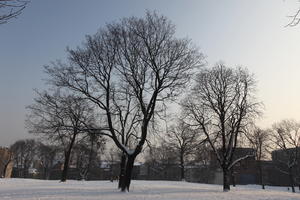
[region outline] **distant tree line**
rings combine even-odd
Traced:
[[[36,177],[47,180],[50,179],[51,174],[56,172],[54,170],[60,169],[63,165],[63,173],[62,178],[66,178],[65,169],[65,150],[63,146],[59,144],[46,144],[37,140],[33,139],[25,139],[23,140],[19,140],[10,146],[9,150],[13,156],[10,162],[13,162],[13,166],[14,168],[13,172],[15,177],[24,178],[32,178]],[[82,140],[78,140],[74,145],[72,153],[70,157],[67,169],[71,163],[76,165],[76,169],[79,171],[77,178],[79,180],[88,180],[91,167],[92,168],[99,168],[100,164],[101,157],[103,153],[104,147],[104,140],[95,139],[93,142],[96,145],[92,146],[90,144],[89,138],[82,138]]]

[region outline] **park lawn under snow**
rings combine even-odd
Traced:
[[[259,185],[238,186],[234,188],[229,192],[222,192],[222,186],[218,185],[200,184],[183,182],[161,181],[133,181],[131,185],[131,191],[128,193],[123,193],[116,189],[117,182],[101,181],[78,181],[70,180],[65,183],[60,183],[57,181],[51,181],[27,179],[0,179],[0,199],[3,200],[95,200],[150,200],[154,199],[165,200],[225,200],[291,200],[300,199],[300,193],[292,193],[285,187],[269,187],[265,190],[261,190]]]

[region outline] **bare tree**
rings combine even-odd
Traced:
[[[100,162],[100,156],[103,151],[104,151],[105,145],[105,140],[103,136],[92,133],[88,133],[85,137],[78,142],[79,143],[74,146],[73,156],[75,157],[76,166],[79,171],[79,178],[83,180],[87,180],[89,179],[90,169],[93,168],[97,167],[97,166]]]
[[[158,173],[163,173],[168,167],[170,165],[178,164],[178,155],[174,154],[175,149],[169,145],[167,144],[162,140],[161,143],[156,146],[153,146],[146,151],[145,158],[145,163],[150,166],[152,170],[156,171]]]
[[[115,174],[115,164],[119,163],[120,162],[120,169],[121,167],[122,169],[123,165],[120,161],[121,161],[122,161],[121,156],[122,158],[123,154],[120,150],[120,149],[112,147],[108,150],[110,151],[105,154],[105,162],[109,165],[110,171],[110,181],[113,182],[114,180],[118,175]]]
[[[27,139],[25,140],[19,140],[10,146],[10,150],[12,151],[14,159],[14,166],[17,168],[18,174],[19,172],[18,177],[27,178],[28,176],[29,169],[33,164],[34,158],[36,154],[37,144],[37,142],[33,139]]]
[[[61,149],[61,146],[60,148],[57,146],[52,145],[48,145],[41,143],[40,143],[37,148],[37,155],[38,155],[41,167],[43,170],[43,178],[47,180],[51,179],[50,178],[51,172],[53,168],[56,163],[55,162]]]
[[[298,25],[300,21],[300,8],[298,8],[295,12],[295,13],[287,17],[291,18],[290,19],[290,21],[286,26],[286,27],[290,26],[288,27],[293,27]]]
[[[199,132],[196,130],[191,129],[191,127],[182,120],[178,119],[176,122],[176,125],[172,126],[171,127],[167,134],[167,136],[166,141],[164,145],[168,145],[172,147],[175,151],[179,158],[181,171],[181,180],[185,180],[185,166],[187,159],[188,161],[189,156],[193,155],[197,149],[198,146],[202,143]]]
[[[254,91],[255,93],[255,81],[253,77],[246,69],[240,68],[229,68],[222,64],[218,64],[214,67],[201,69],[195,80],[195,85],[183,104],[183,108],[187,116],[187,122],[201,130],[205,136],[207,141],[210,145],[223,172],[223,190],[226,191],[230,190],[229,179],[229,170],[239,161],[253,155],[249,155],[233,160],[234,153],[239,141],[239,137],[250,120],[258,115],[258,109],[260,104],[255,100]]]
[[[0,24],[8,23],[6,22],[12,18],[16,18],[19,14],[20,15],[23,10],[26,6],[29,1],[25,0],[0,0]]]
[[[262,130],[261,128],[254,126],[256,127],[251,128],[251,130],[246,132],[246,134],[245,134],[250,143],[250,145],[255,151],[255,156],[256,160],[258,163],[259,175],[260,179],[260,183],[262,187],[262,189],[265,189],[265,185],[263,177],[263,171],[262,160],[267,159],[268,157],[270,146],[270,135],[269,130]]]
[[[105,135],[111,138],[119,149],[123,151],[124,170],[121,171],[120,182],[121,191],[129,190],[133,166],[135,158],[140,154],[147,139],[148,131],[148,127],[156,112],[159,111],[163,101],[170,98],[174,98],[189,80],[193,68],[201,63],[203,56],[199,54],[197,49],[192,46],[190,41],[186,39],[179,39],[175,38],[175,28],[166,17],[148,12],[144,18],[138,18],[134,17],[122,19],[120,22],[109,24],[95,35],[87,37],[87,40],[83,47],[75,50],[69,50],[69,64],[64,64],[59,62],[54,64],[50,67],[46,67],[46,71],[51,77],[50,82],[58,86],[67,88],[87,98],[99,108],[98,111],[105,117],[106,131]]]
[[[45,92],[37,92],[37,97],[34,99],[35,103],[27,107],[30,112],[27,118],[26,123],[30,133],[32,133],[43,136],[45,140],[52,142],[57,143],[58,146],[63,147],[65,159],[61,179],[62,182],[66,181],[69,166],[70,156],[74,145],[80,134],[85,132],[87,125],[94,122],[94,117],[92,108],[89,105],[83,98],[68,94],[63,94],[59,91],[56,91],[52,94]]]
[[[284,173],[288,175],[290,180],[290,185],[292,189],[292,192],[296,192],[294,187],[295,183],[295,176],[293,171],[296,166],[298,166],[299,159],[300,133],[300,123],[293,120],[283,120],[280,122],[272,124],[272,131],[273,141],[278,150],[272,152],[272,158],[276,163],[279,170]]]
[[[196,149],[195,153],[193,157],[194,157],[192,163],[200,165],[204,167],[209,167],[210,163],[211,155],[211,150],[210,146],[207,142],[202,140],[203,142],[202,144],[197,146]]]

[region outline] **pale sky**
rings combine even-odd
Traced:
[[[263,127],[268,127],[274,122],[287,118],[294,118],[300,122],[300,25],[296,27],[284,27],[290,21],[287,16],[293,14],[300,5],[297,0],[177,0],[90,0],[86,1],[80,0],[31,0],[30,4],[17,19],[10,20],[9,23],[0,26],[0,146],[8,146],[16,140],[31,137],[24,128],[25,106],[32,103],[34,95],[32,88],[44,89],[44,75],[42,67],[57,59],[66,59],[66,46],[75,47],[83,42],[85,35],[94,33],[105,24],[124,17],[133,16],[142,16],[146,10],[155,10],[160,14],[167,16],[177,26],[177,37],[189,37],[201,50],[207,56],[206,60],[210,66],[221,60],[229,66],[243,65],[255,74],[258,81],[258,99],[265,104],[265,110],[263,118],[257,123]]]

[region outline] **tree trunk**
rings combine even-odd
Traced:
[[[51,167],[47,167],[47,169],[46,180],[50,180],[51,175],[53,167],[53,159],[52,161],[51,159],[50,164],[49,166]]]
[[[75,133],[72,138],[71,142],[67,151],[66,153],[65,151],[65,157],[64,166],[61,177],[61,182],[65,182],[67,179],[67,177],[69,166],[70,157],[73,146],[75,141],[76,135]]]
[[[49,169],[48,168],[45,179],[48,180],[50,180],[51,170]]]
[[[126,166],[125,170],[125,174],[124,179],[121,185],[121,190],[122,192],[129,191],[130,183],[131,183],[132,173],[135,157],[136,156],[131,155],[128,155],[127,158]]]
[[[92,137],[91,140],[91,146],[89,154],[88,164],[85,172],[84,179],[84,180],[88,180],[89,178],[89,173],[91,165],[93,158],[94,151],[93,146],[94,148],[94,141]]]
[[[48,171],[46,167],[44,165],[43,170],[43,174],[44,172],[43,176],[44,180],[47,180],[47,175],[48,177],[47,173]]]
[[[235,177],[233,167],[230,171],[230,177],[233,188],[234,187],[236,186]]]
[[[23,173],[23,178],[29,178],[29,172],[28,174],[29,167],[27,163],[27,161],[25,165],[24,164]]]
[[[224,168],[223,169],[223,191],[226,192],[230,190],[229,177],[229,173],[228,169]]]
[[[66,154],[65,152],[65,158],[64,165],[61,177],[61,182],[65,182],[67,179],[67,177],[69,166],[70,155],[69,150]]]
[[[262,189],[265,189],[265,186],[263,180],[263,175],[262,164],[260,160],[259,163],[259,169],[260,183],[262,187]]]
[[[292,168],[289,168],[289,174],[290,182],[293,194],[294,192],[295,194],[294,181],[292,172]]]
[[[120,167],[119,182],[118,187],[120,190],[121,186],[121,185],[125,184],[123,183],[124,181],[125,172],[126,158],[126,154],[124,153],[122,153]]]
[[[180,157],[180,161],[181,175],[181,180],[184,181],[185,179],[185,174],[184,161],[183,154],[181,154]]]

